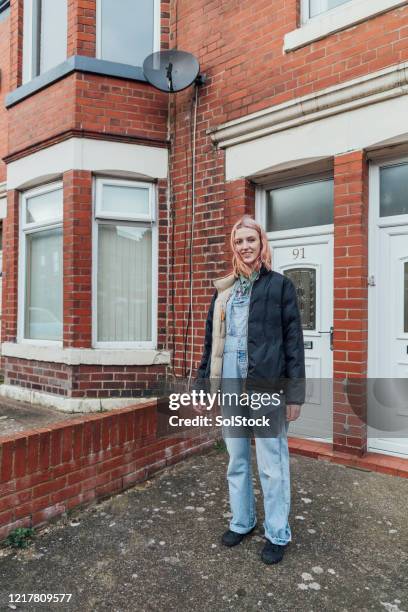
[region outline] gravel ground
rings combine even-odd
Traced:
[[[206,454],[194,457],[166,470],[156,477],[121,494],[65,517],[38,533],[30,547],[24,550],[0,549],[0,610],[64,610],[86,612],[108,610],[113,612],[222,611],[350,611],[387,610],[391,612],[408,612],[408,524],[407,520],[408,480],[344,467],[299,456],[291,456],[292,492],[291,524],[293,539],[281,564],[265,567],[259,556],[264,543],[262,530],[263,512],[259,480],[255,479],[258,513],[258,528],[240,545],[230,550],[220,545],[220,537],[228,525],[229,511],[226,478],[227,454],[221,450],[213,450]],[[9,603],[9,593],[72,593],[70,603],[39,604]]]

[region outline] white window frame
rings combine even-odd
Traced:
[[[353,2],[353,0],[348,0],[342,4],[337,7],[324,9],[324,5],[327,5],[327,0],[318,0],[321,8],[321,12],[311,18],[310,13],[310,8],[311,0],[301,0],[301,23],[304,24],[311,20],[319,18],[323,15],[331,12],[345,5],[345,4]]]
[[[369,278],[372,274],[375,280],[375,274],[380,256],[378,240],[379,231],[383,228],[405,226],[408,224],[408,214],[396,215],[392,215],[385,217],[380,217],[380,173],[381,169],[389,166],[394,166],[400,164],[408,164],[408,157],[402,156],[390,159],[385,157],[370,161],[369,170],[369,197],[368,220],[369,224],[368,233],[368,272]],[[368,361],[367,365],[369,378],[375,378],[378,374],[377,358],[378,350],[378,341],[375,326],[375,322],[378,316],[377,310],[378,306],[375,293],[369,290],[368,295]]]
[[[370,162],[370,204],[369,211],[370,217],[373,227],[378,227],[378,228],[398,226],[408,224],[408,214],[391,215],[382,217],[380,214],[380,173],[382,168],[399,165],[408,165],[408,157],[406,156],[380,160],[382,159]]]
[[[100,218],[122,221],[144,221],[148,222],[155,221],[155,204],[154,192],[152,189],[152,183],[139,181],[115,179],[104,177],[96,178],[95,187],[96,198],[95,201],[95,217]],[[119,215],[113,211],[109,212],[101,210],[100,205],[103,189],[106,185],[129,187],[138,187],[149,190],[149,211],[146,215],[140,214],[131,216],[123,215]]]
[[[35,345],[46,346],[63,346],[63,338],[59,340],[31,339],[25,337],[26,285],[26,256],[27,252],[26,245],[26,236],[33,233],[37,233],[39,230],[63,228],[63,214],[60,219],[50,220],[40,223],[25,223],[24,216],[26,208],[26,202],[29,198],[61,189],[64,189],[62,181],[41,186],[22,193],[20,199],[19,224],[19,251],[18,274],[18,306],[17,329],[17,342]]]
[[[158,298],[158,229],[156,219],[157,195],[157,186],[153,183],[143,182],[136,180],[130,180],[105,177],[93,177],[93,212],[92,253],[92,348],[117,349],[157,349],[157,320]],[[135,227],[150,227],[152,232],[152,303],[151,320],[152,324],[150,341],[98,341],[97,337],[98,329],[98,286],[97,282],[98,270],[98,233],[99,225],[107,224],[112,226],[112,221],[118,225],[131,225]],[[149,219],[144,215],[127,216],[110,214],[100,210],[99,203],[104,185],[143,187],[149,189],[149,198],[151,215]]]
[[[404,5],[408,4],[408,0],[351,0],[337,7],[328,10],[309,19],[309,0],[301,0],[301,27],[287,33],[284,38],[284,51],[289,52],[295,50],[331,34],[345,29],[358,24],[368,19]]]
[[[38,70],[38,65],[40,58],[41,33],[38,21],[39,3],[42,0],[32,0],[24,3],[23,26],[23,84],[32,80],[41,74]],[[67,5],[66,25],[68,34],[68,3]],[[67,47],[68,41],[66,41],[66,52],[65,57],[67,57]]]
[[[154,4],[154,15],[153,38],[153,52],[160,51],[161,27],[161,4],[160,0],[153,0]],[[102,19],[101,0],[96,0],[96,55],[97,59],[104,59],[102,56]],[[125,64],[129,66],[133,64]],[[111,61],[110,59],[105,61]]]

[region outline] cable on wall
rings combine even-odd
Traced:
[[[197,121],[198,99],[198,85],[195,86],[194,105],[192,140],[192,188],[191,207],[192,211],[190,237],[189,268],[189,296],[190,300],[189,307],[189,316],[191,323],[191,335],[190,358],[190,365],[188,379],[188,385],[190,388],[193,367],[194,349],[194,322],[193,299],[193,284],[194,280],[193,259],[193,245],[194,239],[195,217],[196,191],[196,143]]]

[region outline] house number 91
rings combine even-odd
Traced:
[[[294,259],[303,259],[305,258],[304,247],[300,248],[294,248],[292,252]]]

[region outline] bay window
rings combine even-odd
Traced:
[[[62,342],[63,305],[62,301],[63,289],[63,249],[62,240],[63,194],[62,184],[57,183],[23,193],[21,202],[20,233],[19,307],[19,341],[30,341]]]
[[[94,346],[109,348],[155,348],[156,276],[156,244],[155,207],[154,186],[149,183],[103,178],[97,178],[95,186],[94,263],[93,301],[94,323]]]
[[[142,66],[144,59],[154,51],[159,50],[160,24],[160,0],[121,0],[119,4],[117,0],[97,0],[97,55],[101,59],[137,66]]]
[[[65,60],[67,56],[67,0],[24,0],[23,58],[23,82],[26,82],[47,71]]]

